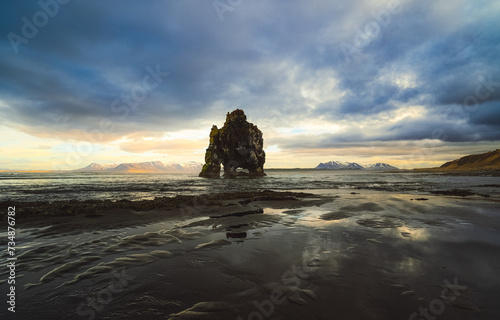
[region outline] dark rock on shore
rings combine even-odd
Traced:
[[[144,212],[157,209],[167,209],[193,207],[211,205],[220,205],[221,201],[228,200],[251,199],[251,201],[261,201],[265,200],[272,201],[288,201],[291,199],[303,198],[312,196],[311,194],[300,192],[276,192],[269,190],[262,191],[234,192],[225,193],[209,194],[195,196],[185,195],[179,195],[175,197],[158,197],[153,200],[143,200],[139,201],[121,200],[116,201],[110,200],[87,200],[85,201],[67,200],[48,202],[44,201],[28,202],[0,202],[4,207],[15,205],[19,207],[17,211],[19,215],[20,220],[31,218],[41,218],[42,220],[48,217],[76,216],[80,215],[99,220],[109,214],[109,210],[120,209],[129,209],[138,212]],[[0,221],[7,220],[7,214],[0,212]]]
[[[444,195],[453,196],[457,196],[464,197],[473,195],[476,194],[472,192],[469,190],[454,189],[450,190],[439,190],[429,191],[433,194]]]
[[[251,210],[227,214],[210,216],[209,218],[211,219],[215,219],[229,217],[233,216],[239,217],[252,214],[256,214],[263,213],[264,211],[263,209],[259,208],[257,209]]]
[[[251,123],[247,122],[246,117],[243,110],[237,109],[230,113],[227,113],[226,120],[223,127],[219,129],[215,125],[211,128],[209,145],[206,150],[205,159],[205,164],[198,176],[208,178],[220,178],[220,166],[223,165],[224,171],[224,176],[232,178],[239,176],[257,177],[266,175],[263,169],[265,161],[265,153],[263,149],[263,140],[262,133],[256,126]],[[238,168],[246,169],[249,172],[236,172]]]
[[[481,194],[473,192],[469,190],[455,189],[451,189],[453,190],[438,190],[430,191],[431,193],[440,195],[455,196],[465,197],[469,196],[478,195],[484,197],[490,197],[490,195],[486,194]]]

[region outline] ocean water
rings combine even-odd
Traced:
[[[325,170],[303,169],[279,170],[266,170],[267,177],[255,179],[242,178],[232,179],[206,179],[198,177],[197,174],[181,174],[135,173],[131,174],[93,173],[0,173],[0,201],[47,201],[70,200],[105,199],[120,200],[120,199],[137,200],[152,199],[156,197],[183,195],[192,195],[223,192],[271,190],[277,191],[292,190],[316,190],[320,189],[331,190],[337,189],[368,190],[374,190],[403,193],[420,193],[425,194],[435,190],[461,189],[494,196],[500,196],[500,177],[470,176],[455,176],[421,173],[390,173],[349,170]]]

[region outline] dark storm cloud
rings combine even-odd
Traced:
[[[2,38],[0,45],[0,97],[2,122],[35,135],[49,132],[55,138],[86,139],[78,133],[95,129],[105,119],[114,123],[114,128],[108,139],[147,131],[158,132],[200,128],[200,124],[219,122],[227,111],[239,106],[256,122],[266,123],[271,118],[280,118],[268,125],[293,125],[293,121],[322,118],[332,121],[351,119],[366,121],[382,113],[417,104],[442,117],[405,121],[384,127],[385,132],[327,136],[314,146],[322,147],[338,141],[403,140],[426,139],[436,127],[445,129],[451,141],[476,141],[498,139],[499,104],[492,103],[500,100],[499,45],[500,41],[498,11],[494,1],[465,3],[461,6],[432,1],[401,1],[400,10],[392,15],[384,2],[376,7],[368,1],[333,2],[329,1],[245,1],[224,13],[221,21],[211,1],[150,1],[146,4],[135,1],[91,1],[73,0],[59,7],[59,11],[26,43],[19,44],[17,54],[8,39],[9,32],[22,36],[23,16],[31,21],[35,13],[42,10],[37,1],[8,1],[1,4],[0,27]],[[126,111],[112,107],[113,102],[141,85],[150,67],[169,73],[155,89],[150,90],[136,108]],[[337,82],[329,96],[311,106],[301,90],[328,73],[332,73]],[[478,100],[477,110],[446,118],[446,105],[457,106]],[[346,54],[345,45],[353,48],[368,25],[378,22],[379,32],[369,35],[353,52]],[[405,85],[398,82],[401,74],[410,74],[413,82]]]
[[[489,141],[496,141],[500,140],[500,129],[497,122],[491,121],[486,121],[472,125],[468,123],[442,119],[445,114],[440,114],[436,113],[427,115],[424,119],[403,119],[395,123],[386,123],[379,126],[364,131],[359,129],[342,130],[336,133],[314,134],[305,134],[293,136],[293,139],[283,138],[273,139],[267,143],[279,145],[282,149],[322,149],[361,146],[375,146],[379,143],[383,144],[393,142],[408,142],[420,140],[427,140],[440,141],[444,143],[463,143],[466,147],[470,142]],[[487,119],[488,116],[498,120],[500,116],[500,112],[492,109],[479,109],[478,114],[485,115],[480,119]]]
[[[470,119],[471,123],[475,124],[486,125],[496,127],[500,124],[500,102],[494,101],[495,102],[486,103],[477,108],[471,115]]]

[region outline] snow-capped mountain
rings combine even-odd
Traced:
[[[151,161],[150,162],[128,163],[108,165],[102,165],[95,163],[93,163],[86,167],[74,170],[80,172],[120,172],[153,173],[177,173],[182,172],[193,173],[201,171],[202,164],[197,162],[179,163],[174,162],[164,163],[160,161]]]
[[[359,164],[352,162],[347,162],[332,161],[325,163],[321,163],[315,168],[318,169],[364,169],[362,168],[364,167]]]
[[[370,164],[365,167],[366,170],[398,170],[399,168],[393,166],[386,163],[377,163],[373,164]]]
[[[354,162],[344,162],[334,161],[330,161],[325,163],[321,163],[314,169],[327,169],[338,170],[343,169],[366,170],[397,170],[397,168],[386,163],[381,163],[371,164],[364,166]]]
[[[346,162],[346,169],[361,169],[365,168],[361,165],[357,163],[353,162],[352,163],[350,162]]]
[[[193,161],[189,161],[191,162],[188,162],[180,164],[182,167],[184,171],[200,171],[204,164]]]
[[[91,164],[83,168],[77,169],[72,171],[86,172],[90,172],[103,171],[107,170],[112,169],[118,166],[119,164],[101,165],[102,164],[92,163]]]
[[[331,161],[326,163],[321,163],[314,169],[340,169],[344,168],[344,165],[342,163],[335,161]]]

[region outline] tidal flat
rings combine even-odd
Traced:
[[[404,319],[424,319],[429,316],[445,319],[500,319],[500,201],[495,197],[400,193],[374,190],[307,190],[307,192],[250,192],[188,197],[169,205],[159,199],[129,207],[123,206],[96,208],[93,202],[79,202],[72,210],[94,210],[69,216],[42,217],[28,214],[19,220],[17,239],[16,315],[20,318],[59,319]],[[3,267],[0,282],[3,292],[7,287],[7,270]],[[1,243],[4,247],[7,237],[2,234]],[[7,311],[1,308],[2,319]]]

